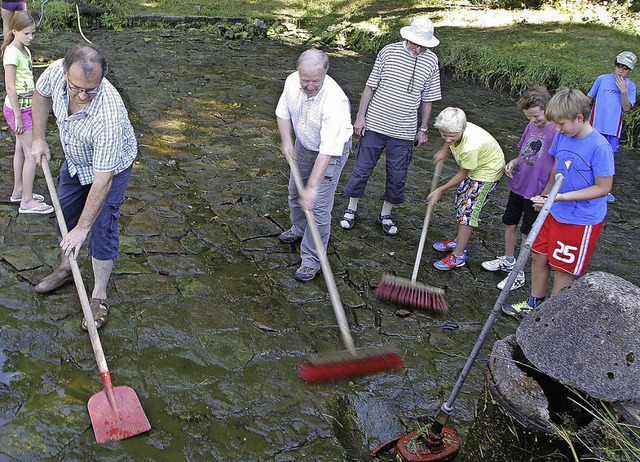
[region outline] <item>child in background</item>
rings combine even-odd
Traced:
[[[553,183],[552,171],[554,160],[548,153],[557,131],[555,125],[545,118],[545,109],[551,95],[546,89],[539,86],[534,86],[527,90],[518,102],[518,106],[530,121],[526,127],[518,144],[520,155],[506,164],[505,171],[509,179],[507,184],[511,192],[501,221],[506,225],[505,236],[505,255],[482,263],[483,268],[489,271],[511,271],[515,264],[515,249],[517,238],[517,226],[522,217],[521,234],[524,243],[538,215],[534,209],[531,197],[544,194],[550,190]],[[520,270],[511,288],[513,291],[525,285],[525,273]],[[502,291],[506,282],[506,277],[496,286]]]
[[[3,108],[3,112],[10,128],[16,135],[16,144],[13,164],[14,170],[14,186],[10,202],[20,202],[19,213],[47,214],[53,212],[54,208],[43,202],[45,197],[33,193],[33,184],[35,176],[36,164],[35,158],[31,155],[32,133],[32,121],[31,106],[34,87],[34,79],[32,69],[31,53],[27,46],[31,44],[34,37],[36,26],[32,17],[25,11],[17,11],[12,17],[9,34],[4,37],[2,48],[2,55],[5,74],[6,96]]]
[[[620,138],[622,130],[624,113],[629,111],[636,103],[636,84],[629,79],[629,75],[633,70],[637,62],[637,56],[628,50],[617,55],[613,73],[603,74],[597,77],[588,95],[590,101],[594,101],[591,113],[590,123],[594,129],[604,136],[611,145],[614,153],[618,152]]]
[[[1,6],[1,11],[3,26],[3,38],[6,38],[9,34],[11,21],[15,12],[18,11],[26,11],[27,9],[26,2],[23,0],[3,0]]]
[[[473,228],[478,226],[480,212],[491,194],[496,188],[502,175],[505,164],[504,155],[498,143],[487,131],[472,123],[467,122],[465,113],[461,109],[450,107],[443,110],[436,118],[435,125],[444,141],[444,145],[434,156],[435,162],[444,161],[450,152],[461,169],[447,183],[437,188],[429,194],[427,200],[437,203],[449,188],[458,187],[455,200],[456,218],[459,227],[456,238],[434,243],[433,247],[440,251],[453,251],[449,255],[433,264],[437,269],[448,270],[466,265],[466,250]]]
[[[615,171],[613,149],[606,139],[589,124],[590,99],[578,90],[565,87],[552,97],[545,112],[546,118],[554,122],[559,130],[550,149],[550,155],[555,158],[555,172],[563,174],[565,178],[541,230],[532,248],[533,261],[532,268],[532,292],[527,301],[512,305],[506,305],[501,309],[507,314],[521,319],[544,300],[552,268],[555,274],[551,296],[570,285],[576,278],[585,272],[601,231],[607,211],[607,195],[611,189]],[[546,196],[535,196],[530,199],[540,208],[545,202]]]

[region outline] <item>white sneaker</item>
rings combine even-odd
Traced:
[[[525,284],[525,276],[524,271],[519,271],[514,282],[513,283],[511,289],[510,288],[511,291],[516,290],[524,286]],[[508,277],[507,275],[507,278],[503,279],[500,283],[497,284],[497,287],[499,290],[503,290],[507,281]]]
[[[482,267],[486,270],[491,271],[497,271],[499,270],[509,272],[514,268],[515,262],[511,263],[507,260],[506,256],[498,256],[496,259],[488,261],[482,263]]]

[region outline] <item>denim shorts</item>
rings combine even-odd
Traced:
[[[118,220],[120,213],[120,208],[124,201],[124,193],[130,177],[132,165],[125,170],[113,177],[112,184],[102,209],[91,228],[88,239],[88,250],[90,256],[99,260],[113,260],[117,258],[119,245]],[[62,211],[69,231],[75,227],[83,210],[92,184],[82,185],[76,176],[70,177],[66,159],[60,170],[60,175],[58,179],[58,193]]]

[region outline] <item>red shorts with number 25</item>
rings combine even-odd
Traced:
[[[604,222],[594,225],[580,225],[560,223],[549,213],[532,247],[532,252],[546,255],[550,266],[555,270],[567,272],[575,276],[581,276],[586,270],[602,229]]]

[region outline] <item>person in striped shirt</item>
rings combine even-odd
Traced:
[[[439,41],[434,35],[434,28],[430,18],[423,16],[413,20],[410,26],[401,28],[400,33],[404,40],[384,47],[377,56],[360,101],[354,128],[355,134],[361,136],[356,148],[356,158],[350,179],[343,192],[350,197],[348,206],[344,211],[340,223],[341,228],[349,230],[354,227],[359,201],[364,195],[367,183],[382,153],[386,148],[386,181],[382,209],[376,220],[386,234],[394,236],[399,232],[391,213],[394,206],[404,202],[407,172],[412,156],[412,146],[421,146],[428,141],[428,129],[433,102],[441,99],[440,75],[437,56],[429,49],[438,45]]]
[[[65,159],[60,169],[58,188],[61,209],[70,232],[60,240],[61,260],[59,267],[34,288],[37,293],[48,293],[73,280],[69,258],[76,259],[84,242],[88,239],[88,250],[92,260],[94,283],[90,304],[96,328],[100,328],[105,324],[109,310],[107,299],[107,287],[118,252],[119,239],[117,222],[134,161],[138,153],[138,143],[125,106],[120,94],[106,78],[107,64],[101,52],[94,45],[80,44],[69,49],[64,58],[53,62],[38,79],[33,97],[33,135],[32,154],[40,165],[42,157],[51,158],[49,146],[45,139],[49,111],[53,110]],[[83,318],[82,328],[87,330],[87,321]]]

